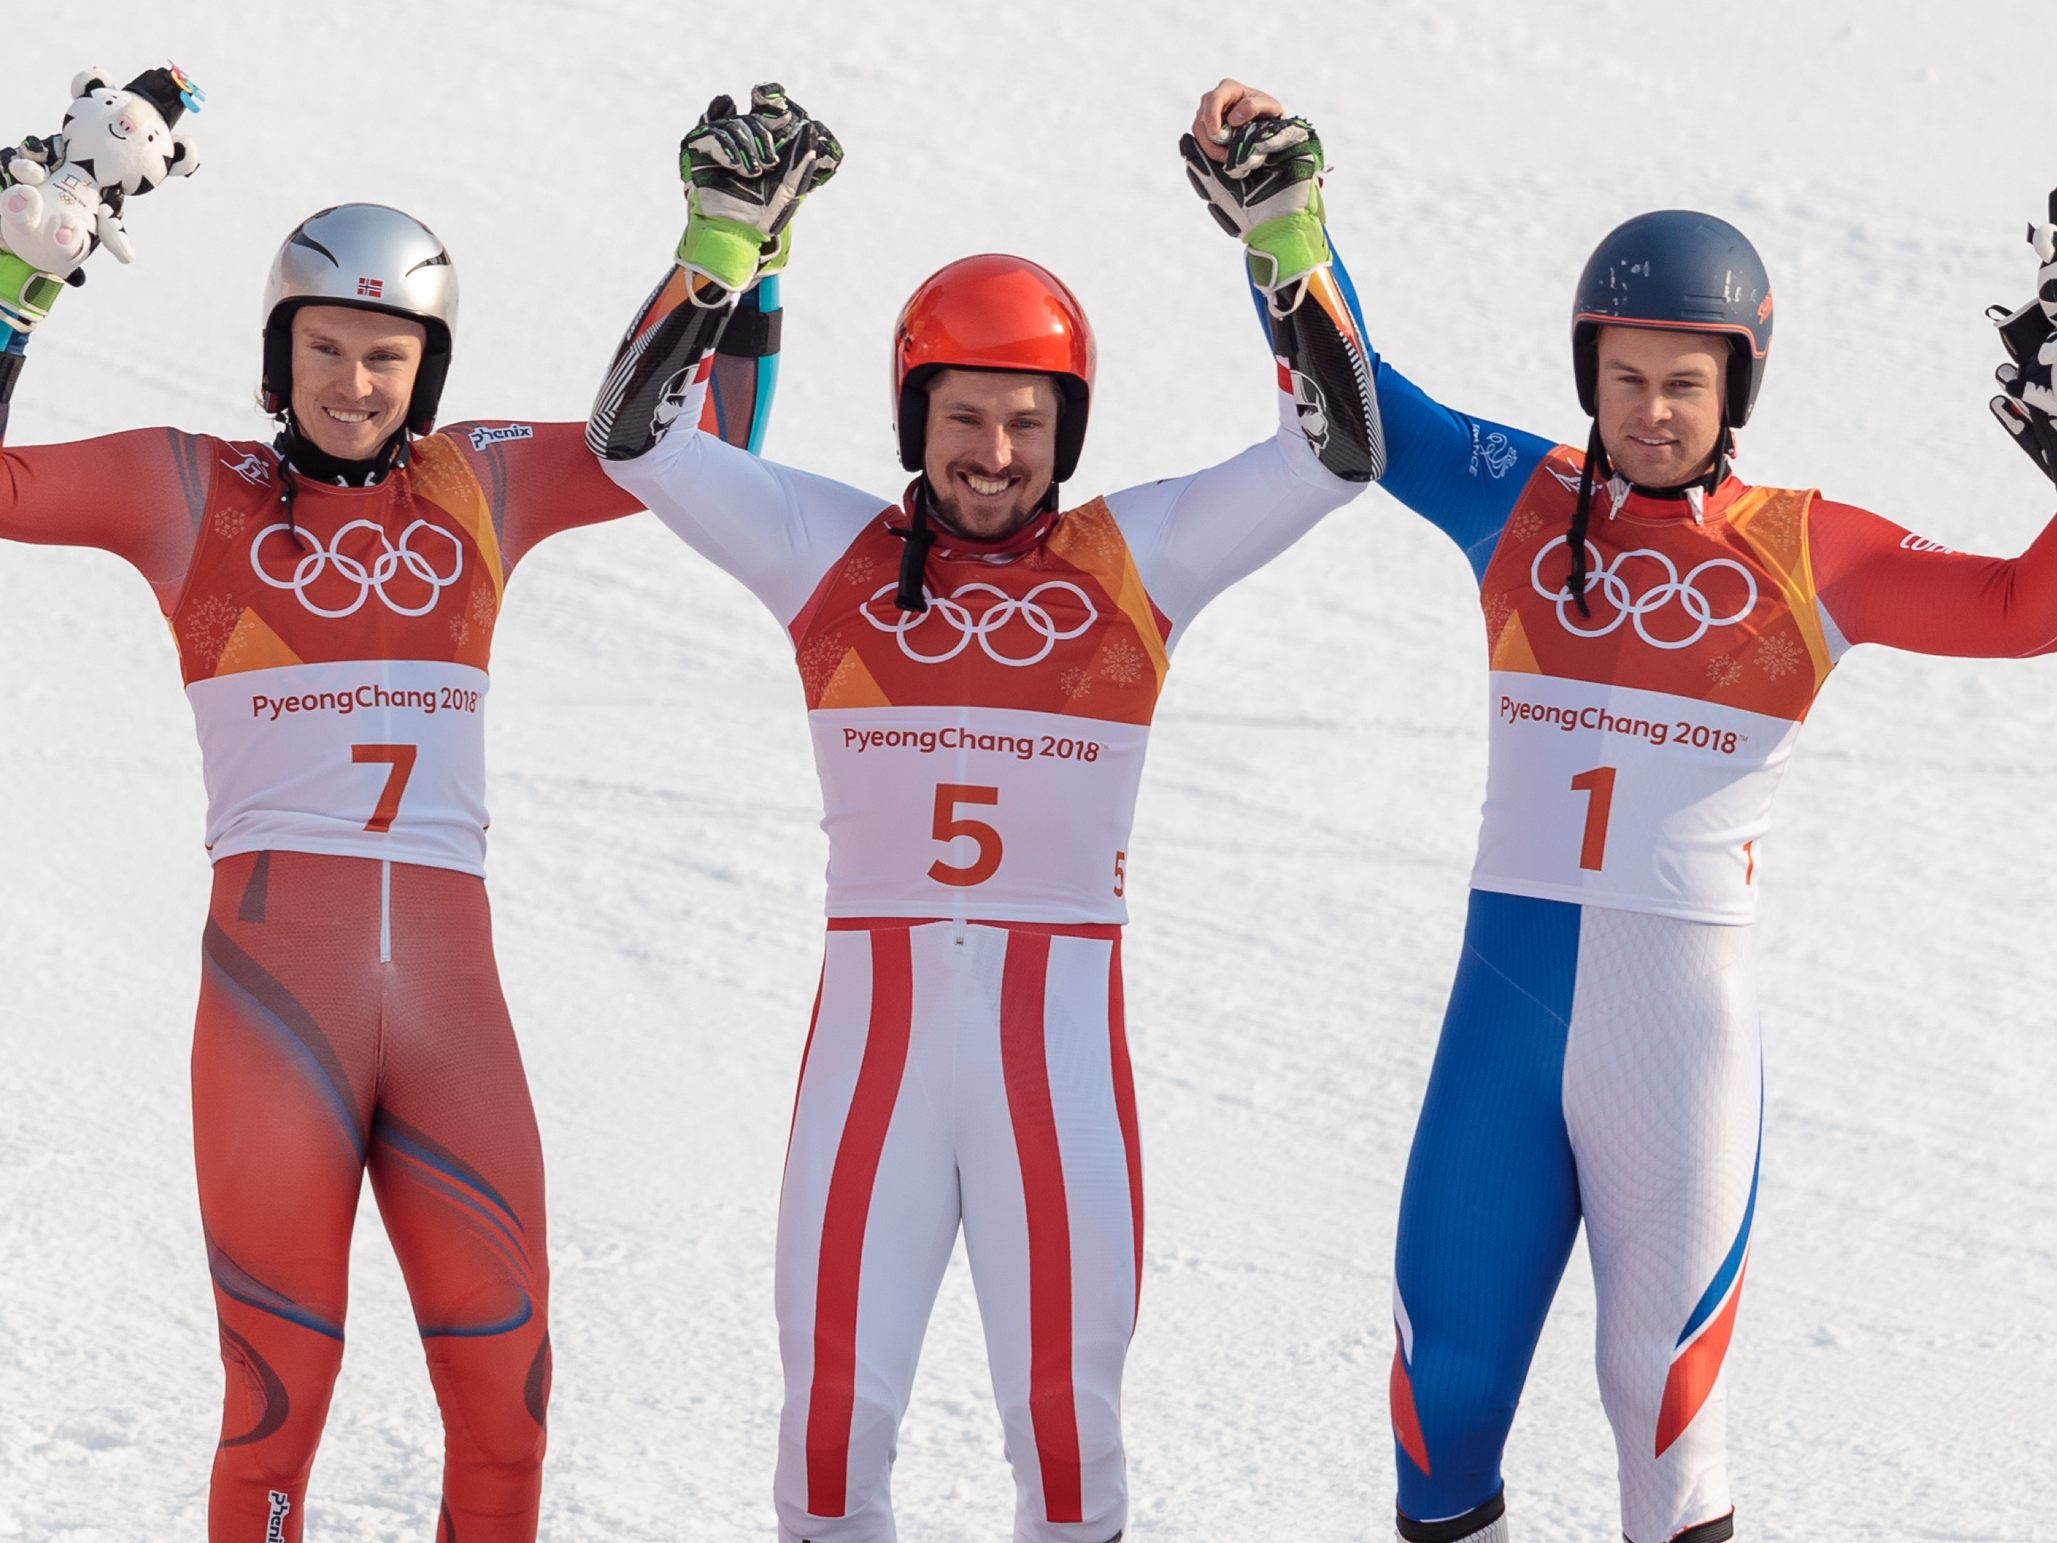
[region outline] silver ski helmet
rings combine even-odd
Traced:
[[[458,307],[457,275],[446,248],[432,230],[403,211],[379,204],[351,203],[326,208],[304,220],[288,235],[271,264],[264,291],[262,400],[265,412],[281,414],[290,408],[291,316],[302,304],[326,304],[376,311],[415,320],[425,326],[426,338],[405,427],[417,436],[432,431],[450,362]]]
[[[1727,426],[1740,427],[1747,423],[1764,371],[1772,334],[1773,304],[1769,279],[1759,254],[1738,229],[1713,215],[1687,210],[1664,210],[1641,214],[1616,227],[1595,249],[1580,277],[1573,307],[1572,338],[1575,382],[1581,406],[1589,416],[1595,413],[1598,331],[1602,326],[1617,325],[1724,334],[1730,339],[1733,357],[1727,377]]]

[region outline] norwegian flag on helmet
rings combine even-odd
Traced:
[[[375,278],[360,276],[357,282],[357,293],[360,297],[375,298],[382,298],[383,281]]]

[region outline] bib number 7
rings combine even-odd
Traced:
[[[945,844],[964,837],[975,843],[975,853],[967,864],[952,864],[938,857],[927,869],[929,878],[952,887],[973,887],[991,878],[1001,864],[1003,845],[999,831],[988,822],[959,815],[958,805],[997,805],[1000,796],[998,787],[939,783],[935,790],[932,838]]]
[[[411,744],[358,744],[352,746],[352,763],[387,763],[391,768],[372,815],[364,827],[367,832],[388,833],[397,815],[399,805],[416,761],[418,747]]]

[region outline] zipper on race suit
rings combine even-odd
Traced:
[[[390,964],[392,960],[391,915],[391,861],[381,859],[379,943],[379,964]]]

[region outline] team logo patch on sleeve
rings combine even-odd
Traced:
[[[231,461],[225,458],[220,458],[220,464],[245,482],[253,486],[264,486],[269,480],[269,470],[265,462],[253,452],[246,452],[240,461]]]
[[[509,424],[501,427],[482,426],[472,429],[470,436],[470,446],[476,452],[491,444],[516,440],[528,440],[534,437],[533,426],[525,424]]]

